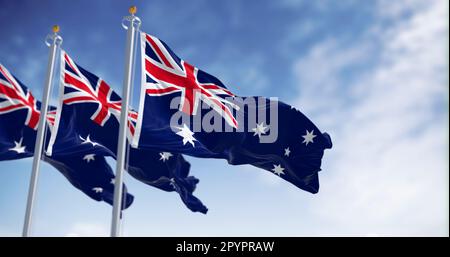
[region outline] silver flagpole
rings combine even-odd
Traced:
[[[118,144],[116,166],[114,197],[113,208],[111,231],[111,236],[116,237],[120,236],[120,222],[123,185],[123,177],[126,152],[126,141],[127,133],[126,133],[128,117],[128,110],[130,94],[133,78],[133,66],[135,54],[136,31],[139,31],[139,29],[141,22],[139,18],[135,16],[137,8],[133,6],[128,9],[131,16],[124,17],[122,24],[127,31],[127,39],[125,57],[125,74],[123,86],[121,111]],[[125,22],[129,23],[128,25],[123,23]]]
[[[55,58],[57,50],[62,43],[62,38],[57,34],[59,31],[59,26],[55,25],[52,29],[53,33],[47,36],[46,43],[50,48],[48,65],[47,68],[47,72],[40,111],[40,115],[33,158],[32,170],[29,187],[27,203],[24,223],[22,236],[26,237],[30,236],[31,225],[32,223],[33,208],[35,197],[40,165],[40,161],[42,156],[42,150],[46,128],[46,118],[49,98],[52,86],[53,79]]]

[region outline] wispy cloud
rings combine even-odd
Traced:
[[[326,40],[313,47],[307,55],[296,62],[294,69],[301,91],[296,103],[322,128],[332,134],[335,148],[326,153],[321,182],[321,194],[311,207],[311,214],[330,225],[312,233],[332,234],[429,235],[448,235],[448,158],[446,154],[448,145],[446,112],[448,112],[448,64],[445,57],[448,53],[448,1],[431,1],[425,6],[417,5],[417,1],[404,1],[396,12],[385,13],[385,1],[379,1],[378,22],[368,32],[352,44],[346,45],[338,41]],[[387,16],[391,23],[387,26],[382,26]]]
[[[211,73],[220,78],[222,82],[226,84],[229,88],[233,88],[233,93],[240,95],[251,95],[251,92],[260,92],[268,87],[270,83],[266,73],[267,67],[268,66],[266,58],[259,53],[246,53],[244,57],[243,57],[242,53],[231,44],[227,44],[222,46],[215,59],[209,62],[207,72]]]

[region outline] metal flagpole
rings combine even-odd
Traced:
[[[32,221],[33,209],[40,166],[40,162],[42,155],[45,131],[46,131],[46,120],[48,103],[53,81],[54,67],[56,53],[62,42],[62,38],[57,34],[59,31],[59,26],[55,25],[52,29],[53,33],[47,36],[45,42],[50,47],[49,58],[45,83],[41,105],[39,122],[37,132],[32,169],[29,187],[27,203],[24,223],[22,236],[27,237],[30,235],[31,225]]]
[[[135,54],[136,31],[138,31],[141,23],[140,19],[135,15],[137,8],[133,6],[128,9],[131,16],[126,16],[122,22],[123,27],[127,30],[127,39],[125,57],[125,75],[123,84],[122,99],[119,133],[116,166],[114,197],[111,230],[111,236],[116,237],[120,236],[120,221],[122,202],[123,178],[126,149],[126,139],[127,133],[126,133],[128,117],[128,110],[130,94],[133,78],[133,66]],[[129,25],[123,23],[129,21]]]

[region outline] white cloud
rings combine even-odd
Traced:
[[[71,228],[65,235],[65,236],[70,237],[104,237],[109,235],[108,228],[105,227],[100,224],[88,223],[78,222],[80,223],[75,223]]]
[[[377,10],[379,15],[385,18],[392,18],[397,19],[403,15],[409,12],[414,12],[429,5],[428,1],[418,0],[399,0],[395,1],[385,0],[378,0],[377,5]]]
[[[370,45],[366,44],[356,45],[343,51],[340,45],[333,39],[326,39],[326,40],[314,46],[306,57],[301,59],[295,63],[294,70],[297,76],[300,87],[301,93],[297,103],[297,107],[301,107],[305,112],[323,113],[328,110],[330,105],[341,108],[346,102],[344,91],[349,89],[345,85],[346,81],[342,78],[344,74],[349,67],[353,67],[367,60]]]
[[[448,236],[448,189],[448,131],[446,113],[448,114],[448,63],[446,59],[448,55],[448,1],[429,1],[426,6],[415,1],[404,1],[387,14],[386,1],[380,1],[378,15],[380,24],[376,24],[367,33],[350,45],[344,45],[337,40],[326,40],[316,46],[304,57],[295,64],[294,71],[298,78],[300,93],[297,104],[318,126],[332,135],[334,148],[325,153],[323,169],[321,176],[321,191],[308,212],[324,223],[326,227],[305,232],[310,234],[351,235],[423,235]],[[358,79],[349,79],[347,74],[352,71],[357,75]],[[386,18],[393,24],[388,27],[382,27]],[[411,16],[404,16],[408,12],[412,12]]]

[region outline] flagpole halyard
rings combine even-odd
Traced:
[[[122,22],[123,27],[127,30],[127,39],[125,57],[125,73],[123,85],[122,98],[119,133],[116,163],[116,167],[114,195],[111,229],[111,236],[116,237],[120,236],[120,224],[122,201],[124,167],[127,147],[126,140],[127,134],[128,108],[134,72],[133,67],[135,52],[136,33],[139,29],[141,22],[139,18],[135,14],[137,10],[136,6],[129,7],[130,16],[124,18],[124,21],[129,22],[128,26]]]
[[[48,104],[52,86],[55,62],[56,53],[62,42],[62,38],[57,34],[60,29],[58,25],[52,27],[53,34],[47,36],[45,42],[50,47],[46,78],[44,86],[43,96],[41,104],[39,122],[37,132],[31,175],[29,187],[27,203],[22,236],[26,237],[30,236],[32,221],[34,204],[41,160],[46,129],[46,123]]]

